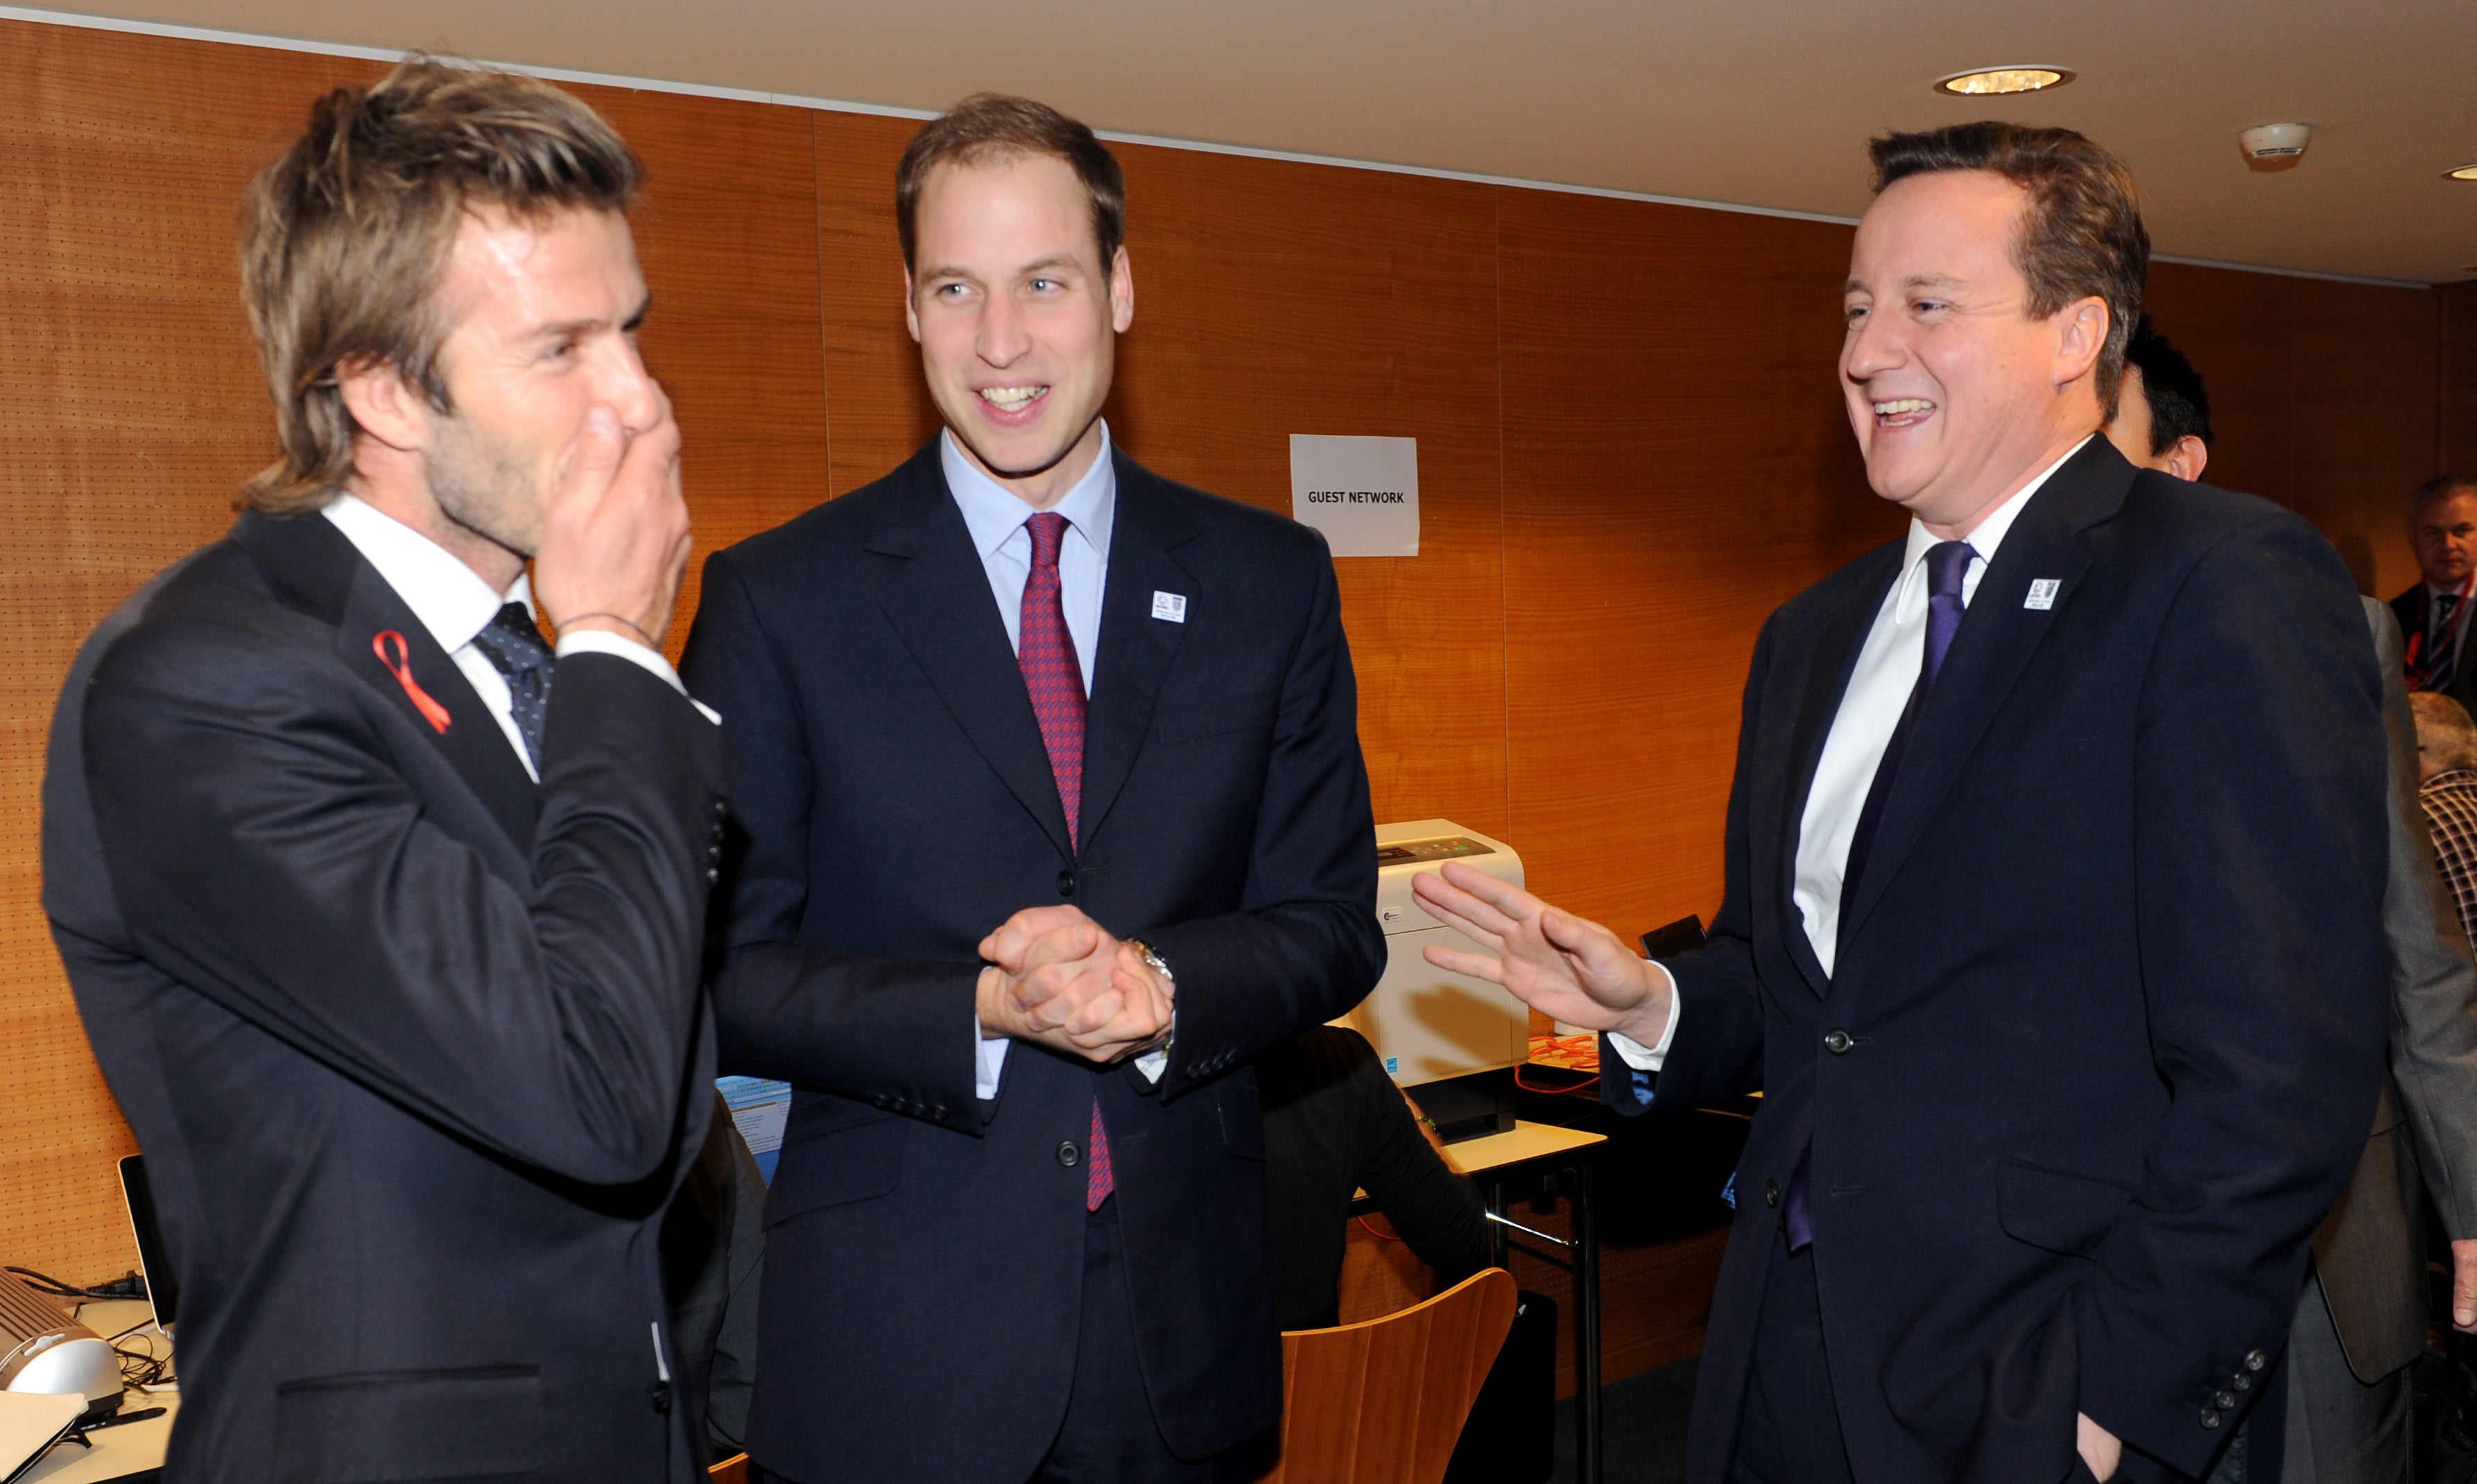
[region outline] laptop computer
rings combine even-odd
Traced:
[[[172,1332],[177,1311],[178,1284],[165,1250],[142,1154],[124,1157],[118,1163],[120,1178],[155,1322],[167,1335]]]

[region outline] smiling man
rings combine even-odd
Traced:
[[[317,102],[305,134],[257,179],[243,217],[242,278],[282,449],[229,535],[150,584],[96,631],[72,670],[55,719],[44,794],[44,902],[97,1058],[141,1145],[181,1292],[182,1408],[164,1472],[174,1481],[524,1478],[684,1484],[699,1472],[669,1387],[681,1358],[668,1326],[658,1242],[667,1202],[713,1102],[699,956],[725,776],[724,742],[657,652],[689,549],[671,408],[635,344],[648,303],[626,215],[640,171],[629,148],[582,102],[539,82],[419,61]]]
[[[2147,239],[2122,162],[2071,131],[1981,124],[1875,140],[1878,194],[1855,234],[1840,381],[1873,490],[1910,515],[1909,534],[1830,576],[1773,614],[1754,646],[1726,834],[1726,898],[1707,947],[1652,965],[1605,930],[1453,865],[1414,884],[1423,903],[1496,951],[1429,957],[1493,979],[1554,1017],[1602,1028],[1607,1099],[1629,1113],[1764,1093],[1733,1187],[1738,1213],[1703,1356],[1687,1475],[1698,1484],[2187,1478],[2209,1474],[2249,1409],[2268,1410],[2312,1235],[2362,1153],[2383,1065],[2386,756],[2376,659],[2344,566],[2313,528],[2272,505],[2133,467],[2103,439],[2146,272]],[[2246,1479],[2277,1477],[2276,1426],[2256,1426]]]
[[[1136,304],[1118,164],[1088,129],[1037,102],[981,95],[923,128],[903,156],[895,186],[909,322],[944,431],[893,474],[712,559],[685,667],[742,754],[718,1007],[725,1069],[789,1080],[798,1089],[771,1193],[751,1455],[768,1475],[799,1481],[1180,1481],[1255,1477],[1250,1443],[1278,1419],[1282,1370],[1264,1263],[1262,1124],[1250,1056],[1356,1004],[1381,968],[1370,806],[1334,569],[1320,536],[1290,520],[1162,480],[1114,448],[1100,414]]]

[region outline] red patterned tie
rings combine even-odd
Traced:
[[[1050,763],[1072,843],[1079,843],[1080,795],[1087,700],[1077,651],[1063,614],[1058,555],[1068,521],[1055,511],[1033,515],[1025,523],[1033,547],[1031,569],[1021,597],[1018,660]],[[1099,1102],[1094,1096],[1087,1153],[1088,1210],[1097,1210],[1114,1188],[1110,1153]]]

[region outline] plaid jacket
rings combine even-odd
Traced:
[[[2477,942],[2477,770],[2454,769],[2435,775],[2420,788],[2419,797],[2433,839],[2440,873],[2452,892],[2463,927]]]

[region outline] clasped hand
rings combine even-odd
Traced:
[[[1061,905],[1021,910],[981,943],[978,950],[987,963],[978,985],[977,1008],[984,1037],[1007,1036],[1038,1043],[1090,1061],[1111,1065],[1151,1047],[1169,1032],[1173,1008],[1171,985],[1153,970],[1138,948],[1111,935],[1076,907]]]

